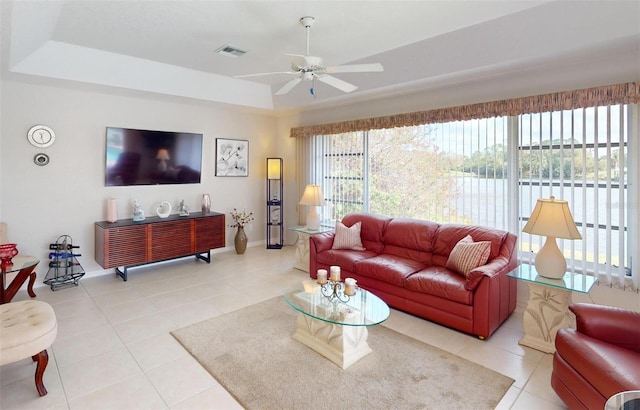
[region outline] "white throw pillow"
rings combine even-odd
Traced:
[[[332,249],[348,249],[361,251],[366,249],[362,246],[361,235],[361,222],[356,223],[350,227],[347,227],[339,221],[336,222],[335,234]]]
[[[487,241],[473,242],[472,236],[468,235],[459,241],[452,250],[446,263],[446,267],[455,271],[467,277],[470,272],[477,267],[483,265],[487,262],[491,248],[491,242]]]

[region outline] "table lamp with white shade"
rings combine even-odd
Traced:
[[[535,262],[535,266],[538,273],[542,276],[553,279],[559,279],[563,277],[566,272],[567,265],[563,254],[556,243],[556,238],[567,239],[583,239],[577,229],[570,210],[568,206],[568,202],[564,200],[556,200],[552,195],[549,199],[538,199],[535,207],[527,223],[523,228],[523,232],[537,235],[546,236],[546,240],[543,246],[536,255]]]
[[[321,189],[318,185],[311,184],[306,186],[304,193],[300,201],[300,205],[310,206],[310,210],[306,219],[306,225],[308,229],[315,230],[319,229],[320,223],[320,217],[317,211],[316,207],[325,205],[325,203]]]

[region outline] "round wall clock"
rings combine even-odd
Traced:
[[[53,130],[49,127],[44,125],[36,125],[31,128],[28,132],[27,138],[30,143],[36,147],[41,148],[45,148],[51,146],[55,141],[55,134]]]

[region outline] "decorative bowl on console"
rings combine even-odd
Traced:
[[[0,267],[3,270],[13,265],[12,258],[18,254],[17,244],[0,244]]]

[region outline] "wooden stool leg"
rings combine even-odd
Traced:
[[[33,360],[37,362],[37,366],[35,376],[35,382],[38,393],[41,397],[47,394],[47,391],[43,383],[43,377],[46,367],[48,363],[48,354],[46,349],[31,357]]]

